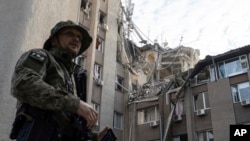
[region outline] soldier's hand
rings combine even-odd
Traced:
[[[86,120],[86,127],[90,129],[93,128],[93,127],[97,121],[98,119],[98,113],[94,110],[92,106],[85,102],[81,100],[80,101],[77,112],[77,114],[82,117]]]

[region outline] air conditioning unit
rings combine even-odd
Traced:
[[[150,121],[150,126],[153,127],[154,127],[158,126],[158,122],[156,121],[152,121],[151,123]]]
[[[200,109],[199,111],[198,109],[196,115],[198,116],[202,116],[206,114],[205,111],[205,109]]]
[[[174,115],[173,117],[173,121],[178,122],[176,121],[181,121],[182,120],[182,116],[180,115]]]
[[[242,106],[246,106],[250,105],[250,99],[244,99],[246,100],[242,100],[241,103]]]
[[[102,24],[102,28],[107,31],[108,29],[108,25],[106,24]]]
[[[100,79],[96,79],[96,85],[99,86],[103,86],[104,84],[104,82]]]

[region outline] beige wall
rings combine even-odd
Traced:
[[[41,48],[45,39],[47,38],[50,32],[51,27],[55,25],[55,23],[61,20],[71,19],[77,21],[78,17],[78,13],[80,0],[52,0],[26,0],[18,1],[6,0],[1,2],[1,6],[0,18],[1,16],[0,29],[1,34],[0,43],[0,75],[1,73],[0,82],[0,141],[4,141],[8,140],[9,133],[14,116],[15,112],[15,105],[16,101],[10,94],[10,81],[11,77],[15,64],[17,60],[23,52],[33,48]]]

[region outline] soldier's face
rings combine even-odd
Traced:
[[[59,46],[60,46],[70,53],[71,54],[75,56],[78,54],[81,47],[82,37],[83,39],[81,32],[74,28],[67,28],[63,29],[63,30],[59,32],[58,37]]]

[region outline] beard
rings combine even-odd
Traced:
[[[71,48],[66,48],[65,50],[68,54],[74,58],[78,55],[79,51]]]

